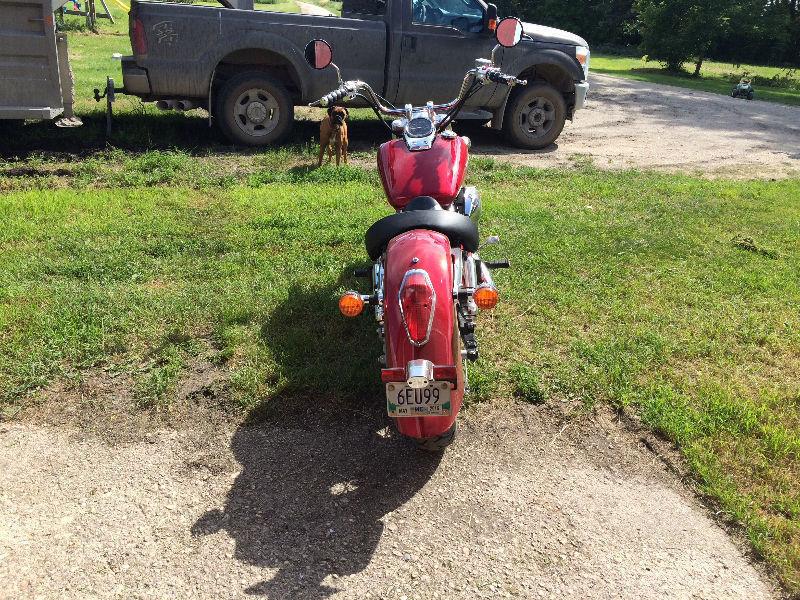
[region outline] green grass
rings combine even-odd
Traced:
[[[514,396],[530,403],[569,397],[590,406],[601,401],[641,414],[645,422],[681,447],[702,489],[732,520],[742,523],[757,551],[773,565],[791,591],[800,591],[800,281],[799,181],[751,182],[707,181],[686,176],[601,172],[588,167],[570,172],[521,169],[477,159],[472,176],[483,188],[488,211],[481,231],[503,233],[503,244],[487,251],[487,258],[510,256],[515,268],[496,275],[504,298],[496,311],[480,320],[483,357],[472,370],[472,403]],[[183,174],[191,159],[179,153],[150,153],[115,171],[99,171],[74,189],[12,189],[0,198],[0,398],[8,408],[24,401],[35,388],[101,364],[131,371],[142,406],[167,405],[186,362],[209,347],[229,374],[229,399],[247,411],[296,398],[324,396],[380,400],[380,388],[374,361],[379,349],[368,321],[339,318],[335,298],[341,290],[364,285],[349,274],[366,260],[361,240],[366,225],[388,212],[374,171],[357,168],[287,169],[270,162],[244,179],[193,182]]]
[[[756,99],[793,105],[800,105],[800,75],[796,71],[793,76],[794,84],[788,87],[770,87],[761,83],[760,79],[771,79],[776,76],[781,77],[787,75],[787,70],[771,67],[748,65],[739,65],[710,61],[704,61],[700,78],[692,77],[689,73],[675,74],[660,68],[657,62],[645,62],[641,59],[628,57],[598,54],[592,54],[591,70],[596,73],[618,76],[641,81],[671,85],[728,95],[742,76],[755,77]]]
[[[298,123],[292,145],[258,152],[235,152],[205,139],[204,115],[166,114],[125,96],[116,105],[117,127],[110,147],[103,136],[103,106],[91,100],[91,91],[120,70],[111,53],[129,53],[126,18],[102,24],[102,35],[72,31],[69,42],[77,81],[77,108],[88,124],[80,130],[55,130],[48,124],[29,124],[5,146],[24,158],[0,164],[0,406],[12,413],[41,385],[103,365],[131,372],[141,407],[169,406],[178,379],[196,355],[208,353],[229,373],[229,399],[246,412],[282,402],[288,397],[381,397],[374,357],[379,353],[371,325],[339,318],[334,299],[341,290],[362,285],[348,274],[367,260],[360,241],[367,225],[387,212],[375,171],[358,167],[313,169],[315,123]],[[599,401],[639,413],[647,424],[680,446],[703,492],[748,533],[755,549],[772,564],[790,590],[800,594],[800,318],[796,308],[800,302],[800,181],[736,182],[630,172],[601,172],[586,166],[567,171],[521,169],[479,158],[471,163],[473,182],[481,186],[488,209],[482,232],[503,234],[503,245],[486,250],[487,258],[510,256],[515,269],[496,274],[504,299],[480,324],[483,357],[471,371],[471,403],[511,397],[533,403],[569,397],[590,407]],[[727,66],[709,63],[702,79],[681,78],[647,69],[637,60],[594,56],[595,71],[728,93]],[[795,103],[795,92],[759,88],[759,97]],[[362,139],[371,139],[366,123],[355,110],[354,128]]]

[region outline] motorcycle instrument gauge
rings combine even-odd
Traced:
[[[419,138],[428,137],[434,133],[434,126],[430,119],[423,117],[417,117],[410,120],[406,128],[406,135],[410,137]]]

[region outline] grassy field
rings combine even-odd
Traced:
[[[70,35],[79,111],[88,125],[55,135],[49,124],[30,124],[7,144],[20,158],[0,162],[0,410],[10,419],[41,387],[61,378],[78,379],[91,367],[131,372],[141,409],[166,409],[180,375],[197,355],[209,356],[229,374],[226,398],[243,411],[255,411],[293,396],[314,394],[379,402],[375,334],[368,322],[340,319],[334,301],[341,290],[360,285],[348,273],[367,262],[361,239],[368,224],[388,212],[374,168],[312,169],[314,124],[299,124],[291,145],[261,152],[236,152],[206,136],[202,116],[162,113],[126,97],[116,105],[119,126],[109,146],[103,134],[102,106],[91,100],[91,90],[120,69],[110,54],[130,51],[124,18],[115,25],[104,24],[103,35],[75,32]],[[488,211],[481,232],[503,234],[503,243],[486,251],[487,258],[511,257],[515,269],[497,274],[504,301],[480,323],[483,358],[472,372],[472,404],[517,396],[530,401],[572,399],[588,408],[601,401],[640,415],[644,422],[680,447],[702,491],[732,522],[741,523],[757,551],[768,560],[791,591],[800,593],[800,278],[800,181],[707,181],[686,176],[599,171],[587,166],[565,171],[522,169],[478,159],[471,164],[471,180],[482,188]],[[595,70],[646,77],[618,59],[594,57]],[[356,138],[367,139],[379,126],[355,119]]]
[[[510,256],[516,267],[497,276],[504,300],[496,312],[481,319],[482,359],[473,371],[471,403],[518,395],[537,400],[579,399],[587,408],[600,401],[640,414],[646,423],[680,446],[703,491],[732,520],[743,524],[755,548],[773,564],[791,590],[800,591],[800,280],[799,181],[725,182],[653,174],[524,170],[477,160],[471,176],[483,186],[488,212],[482,231],[503,233],[503,244],[487,253],[491,257]],[[349,274],[366,260],[361,241],[365,227],[387,211],[374,170],[284,168],[281,154],[265,155],[262,169],[245,178],[220,175],[193,178],[192,158],[182,153],[155,153],[124,161],[120,168],[77,172],[64,189],[52,189],[47,180],[14,179],[0,202],[0,397],[10,416],[34,389],[58,378],[74,378],[91,366],[130,371],[135,377],[137,398],[142,407],[168,406],[174,384],[191,357],[208,351],[230,374],[228,395],[232,403],[250,411],[295,395],[311,394],[379,401],[379,383],[374,363],[378,350],[369,322],[342,320],[335,309],[339,291],[359,285]]]
[[[795,105],[800,105],[800,74],[796,71],[792,74],[793,83],[787,83],[782,87],[771,87],[761,83],[761,79],[766,80],[787,75],[787,70],[771,67],[748,65],[739,65],[710,61],[704,61],[700,77],[696,78],[687,73],[683,74],[673,74],[661,68],[657,62],[646,62],[637,58],[598,54],[592,54],[591,67],[593,72],[643,81],[677,86],[728,95],[742,76],[757,77],[753,80],[756,91],[756,99]]]

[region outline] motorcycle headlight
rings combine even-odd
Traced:
[[[590,63],[590,51],[588,47],[582,46],[578,46],[576,49],[576,57],[578,61],[582,66],[584,74],[586,80],[588,80],[589,67]]]

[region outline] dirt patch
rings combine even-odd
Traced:
[[[230,406],[227,397],[227,372],[207,360],[198,357],[189,363],[171,396],[171,402],[145,409],[137,402],[134,380],[130,373],[112,368],[95,368],[84,372],[76,379],[59,381],[36,393],[23,403],[15,416],[15,420],[49,427],[62,427],[96,437],[106,443],[130,443],[152,439],[155,432],[167,428],[189,429],[214,433],[223,425],[237,422],[241,415]]]
[[[598,168],[633,168],[695,173],[710,176],[746,178],[764,178],[800,175],[800,108],[772,103],[740,100],[717,94],[600,75],[592,75],[588,108],[578,112],[573,123],[568,122],[556,145],[542,151],[522,152],[498,144],[497,139],[489,129],[473,135],[475,143],[473,154],[491,156],[530,166],[569,166],[577,160],[590,160]]]
[[[713,520],[679,479],[610,412],[568,419],[558,406],[505,403],[472,408],[462,414],[459,440],[442,456],[419,454],[387,424],[380,402],[366,402],[355,411],[317,399],[298,399],[285,420],[279,410],[255,427],[221,422],[204,428],[161,428],[141,440],[113,444],[100,432],[26,423],[0,425],[0,574],[5,594],[15,598],[162,597],[373,598],[592,598],[631,597],[772,598],[776,593],[773,584]]]

